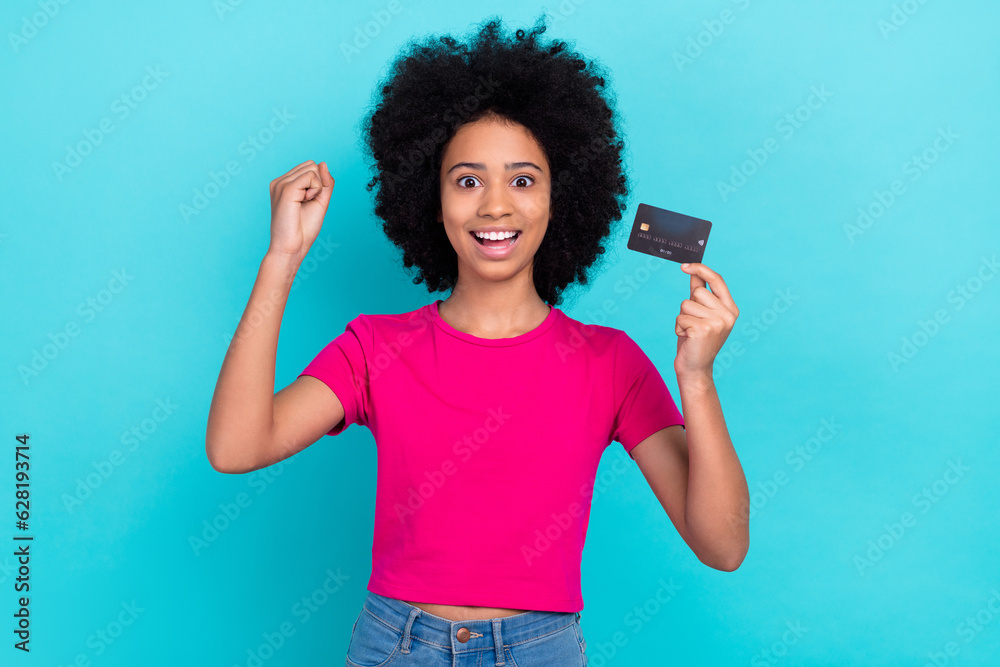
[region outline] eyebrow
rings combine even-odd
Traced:
[[[451,167],[446,174],[449,174],[453,171],[460,168],[468,168],[482,171],[486,171],[486,165],[482,163],[460,162]],[[531,162],[515,162],[513,163],[506,163],[504,166],[506,170],[519,169],[527,167],[531,167],[542,173],[545,173],[539,166]]]

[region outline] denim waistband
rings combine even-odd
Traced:
[[[402,634],[402,653],[408,653],[411,637],[417,637],[422,641],[459,653],[494,649],[499,659],[503,653],[503,647],[530,641],[541,636],[554,633],[579,620],[580,612],[529,611],[510,616],[478,620],[452,621],[425,611],[408,603],[368,591],[364,606],[370,613]],[[469,638],[464,643],[458,639],[458,631],[464,628],[469,631]]]

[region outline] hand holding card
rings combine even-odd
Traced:
[[[703,263],[692,263],[680,268],[690,276],[690,298],[682,301],[679,314],[675,321],[675,332],[678,337],[677,350],[674,367],[679,378],[686,376],[699,376],[710,379],[715,358],[731,331],[739,314],[739,310],[721,276]]]
[[[714,360],[733,327],[739,312],[722,277],[702,262],[711,226],[711,222],[649,205],[640,203],[630,235],[627,247],[635,251],[689,265],[681,269],[690,276],[690,298],[683,301],[675,323],[675,332],[678,337],[674,368],[679,378],[701,377],[711,379]]]
[[[696,263],[702,261],[711,226],[711,222],[642,203],[640,202],[627,245],[629,249],[681,263]]]

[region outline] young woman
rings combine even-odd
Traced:
[[[702,263],[685,266],[692,290],[673,323],[678,342],[674,366],[686,419],[682,416],[654,365],[626,333],[609,327],[582,324],[556,308],[567,285],[583,282],[625,206],[628,190],[614,118],[598,68],[559,42],[542,45],[543,21],[510,37],[493,18],[466,45],[446,36],[413,43],[394,63],[364,128],[368,149],[375,163],[376,211],[389,238],[431,293],[450,289],[450,295],[409,313],[356,316],[289,386],[273,395],[276,346],[282,313],[295,273],[320,231],[334,184],[325,162],[306,161],[271,182],[271,241],[238,331],[224,361],[209,415],[206,450],[214,469],[235,474],[268,466],[356,423],[370,428],[379,450],[372,571],[366,600],[353,627],[346,665],[586,665],[586,645],[580,626],[580,565],[597,467],[605,448],[615,439],[637,463],[676,529],[702,562],[720,570],[736,570],[748,550],[748,487],[727,431],[711,375],[714,359],[739,314],[722,278]]]

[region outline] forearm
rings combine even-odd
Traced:
[[[698,556],[712,566],[727,570],[735,569],[742,561],[749,547],[749,528],[747,522],[732,520],[748,502],[749,494],[745,475],[729,435],[712,375],[699,374],[677,375],[688,448],[688,481],[685,506],[685,523],[690,534],[703,551]]]
[[[267,253],[262,261],[247,305],[224,359],[211,404],[206,433],[206,452],[212,465],[220,469],[241,470],[253,468],[259,441],[273,430],[273,404],[276,355],[281,320],[299,261],[284,255]]]

